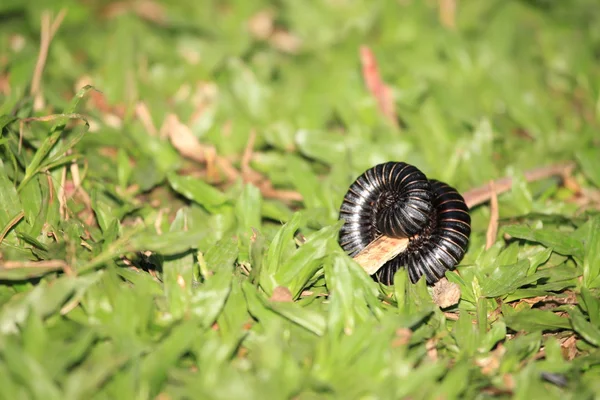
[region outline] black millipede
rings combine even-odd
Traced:
[[[428,284],[433,284],[443,277],[446,271],[452,269],[460,262],[466,251],[471,230],[471,220],[468,208],[462,196],[452,187],[445,183],[428,178],[417,167],[401,162],[387,162],[368,169],[353,182],[344,198],[340,209],[339,218],[345,221],[339,232],[339,243],[343,250],[351,256],[355,256],[370,243],[381,235],[397,238],[405,238],[410,241],[406,250],[387,262],[375,274],[375,279],[383,284],[392,285],[394,275],[399,268],[406,266],[411,283],[415,283],[424,275]]]

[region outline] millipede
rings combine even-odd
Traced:
[[[403,162],[387,162],[375,166],[367,170],[352,183],[343,199],[338,217],[344,221],[339,234],[339,243],[343,250],[351,256],[355,256],[374,240],[383,235],[394,238],[406,238],[409,242],[406,249],[383,265],[373,276],[376,280],[386,285],[391,285],[396,272],[399,268],[406,267],[411,283],[416,283],[424,275],[428,284],[434,284],[459,263],[464,255],[468,246],[471,229],[471,220],[468,207],[464,199],[457,190],[445,183],[434,179],[430,179],[416,167]]]

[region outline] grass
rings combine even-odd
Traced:
[[[49,4],[35,0],[0,4],[0,398],[13,399],[151,398],[262,399],[595,398],[600,392],[600,17],[595,0],[553,1],[460,1],[453,16],[452,1],[428,1],[260,1],[145,2],[57,1]],[[408,162],[464,192],[507,175],[515,178],[511,190],[498,196],[499,232],[486,242],[486,232],[495,212],[487,203],[472,208],[473,229],[469,250],[456,270],[446,276],[462,290],[459,303],[443,310],[436,305],[424,280],[413,286],[402,269],[389,288],[377,284],[337,245],[337,209],[350,183],[368,167],[389,160]],[[390,122],[366,86],[360,66],[360,46],[371,48],[399,119]],[[525,170],[571,160],[576,168],[563,180],[552,178],[526,183]]]

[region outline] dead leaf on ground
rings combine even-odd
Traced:
[[[577,342],[575,335],[574,335],[564,339],[560,340],[561,347],[563,356],[569,361],[573,360],[577,355],[578,351],[576,346]]]
[[[275,13],[269,9],[265,9],[267,10],[262,10],[253,15],[248,21],[247,25],[248,29],[252,36],[259,40],[265,40],[270,37],[274,30],[274,19]]]
[[[273,291],[272,295],[270,298],[271,301],[278,302],[292,302],[293,300],[292,294],[290,290],[286,287],[281,286],[277,286]]]
[[[447,308],[452,306],[458,304],[461,296],[461,291],[459,285],[456,284],[449,281],[444,277],[433,285],[432,293],[433,301],[441,308]]]
[[[502,358],[506,351],[503,345],[500,343],[493,351],[489,352],[486,357],[478,358],[474,362],[481,368],[481,372],[485,375],[490,376],[496,372],[500,365]]]
[[[206,162],[206,154],[211,146],[207,146],[200,143],[198,139],[193,134],[190,128],[186,125],[180,122],[179,118],[174,114],[172,113],[167,115],[161,128],[161,135],[166,135],[179,153],[186,158],[202,163]]]
[[[392,343],[392,347],[398,347],[407,345],[409,343],[412,336],[412,332],[410,329],[406,328],[400,328],[396,330],[396,336],[393,340]]]

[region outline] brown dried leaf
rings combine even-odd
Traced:
[[[176,115],[171,113],[167,115],[160,132],[166,134],[175,148],[181,155],[185,157],[201,163],[206,162],[206,154],[212,146],[202,145],[194,135],[189,127],[181,122]]]
[[[301,39],[289,32],[282,30],[275,30],[272,34],[269,39],[269,43],[275,48],[281,51],[292,54],[297,54],[301,47],[302,47],[302,43]]]
[[[430,360],[434,361],[434,362],[438,360],[437,343],[437,339],[433,338],[431,338],[427,340],[426,345],[427,356],[428,356]]]
[[[434,284],[432,292],[433,301],[441,308],[447,308],[454,305],[458,304],[461,296],[460,286],[447,280],[448,279],[444,277]]]
[[[286,287],[281,286],[277,286],[273,291],[272,295],[270,298],[271,301],[278,302],[292,302],[293,300],[292,294],[290,290]]]
[[[563,355],[566,359],[570,361],[574,359],[577,355],[578,351],[576,346],[577,342],[575,335],[571,336],[568,337],[568,338],[561,340],[561,347]]]
[[[247,25],[248,29],[252,36],[259,40],[265,40],[270,37],[274,30],[274,21],[275,13],[271,10],[261,10],[250,18]]]
[[[481,372],[485,375],[490,376],[496,372],[500,365],[502,358],[506,351],[504,346],[500,343],[498,346],[485,357],[476,359],[475,363],[481,368]]]
[[[400,328],[396,330],[396,336],[393,340],[392,343],[392,347],[399,347],[407,345],[409,343],[412,336],[412,332],[410,329],[406,328]]]

